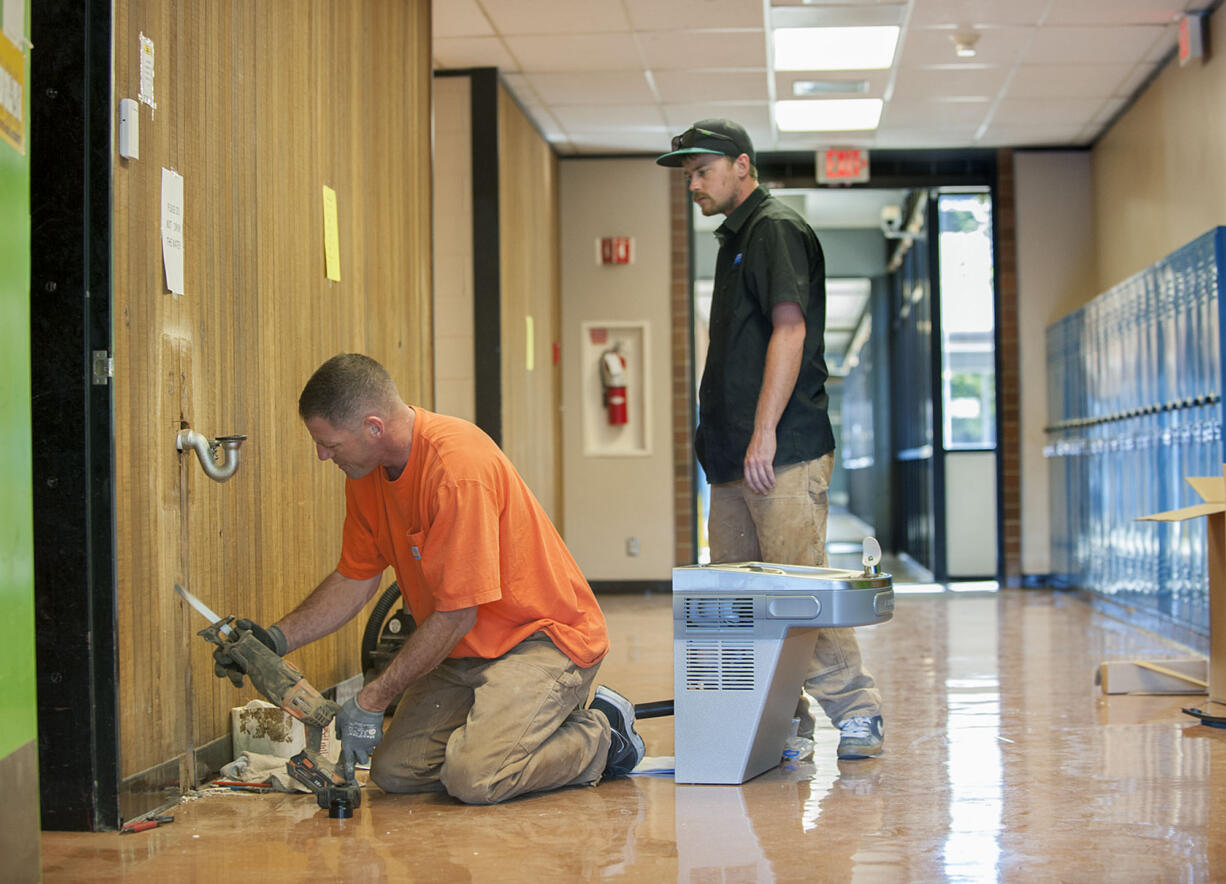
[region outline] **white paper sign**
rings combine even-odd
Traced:
[[[25,5],[24,0],[3,0],[3,32],[15,46],[21,47],[27,42],[25,30]]]
[[[140,48],[140,91],[138,97],[139,101],[151,107],[155,112],[157,105],[154,98],[155,50],[153,41],[140,32],[139,36]]]
[[[161,222],[162,244],[167,288],[176,295],[184,295],[184,188],[182,176],[170,170],[162,168],[162,199]]]

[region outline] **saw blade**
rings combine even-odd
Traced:
[[[218,623],[222,619],[205,604],[182,586],[176,583],[174,587],[175,591],[193,608],[208,620],[210,624]],[[231,633],[232,629],[228,624],[220,628],[220,631],[227,636]]]

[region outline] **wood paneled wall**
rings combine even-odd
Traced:
[[[131,776],[229,732],[229,709],[255,696],[214,677],[209,649],[194,633],[205,624],[181,605],[172,587],[180,581],[217,611],[271,623],[298,603],[337,563],[344,510],[343,475],[330,464],[320,464],[297,416],[297,395],[314,368],[337,351],[364,351],[386,364],[406,400],[431,407],[430,0],[351,0],[260,4],[241,0],[117,0],[115,11],[115,99],[137,96],[140,85],[138,33],[154,40],[156,113],[141,105],[140,159],[114,162],[114,371],[122,776]],[[186,294],[177,298],[166,291],[159,232],[162,167],[184,176]],[[363,615],[341,633],[290,656],[321,689],[357,673]],[[224,485],[207,479],[194,457],[175,451],[175,436],[182,425],[207,435],[247,433],[238,474]],[[335,189],[339,205],[340,282],[325,279],[322,185]]]
[[[560,272],[558,226],[558,159],[551,148],[500,82],[498,92],[499,216],[501,279],[502,412],[502,447],[560,530],[562,525],[560,391],[560,366],[553,363],[554,342],[560,342]],[[530,358],[528,318],[532,325]]]

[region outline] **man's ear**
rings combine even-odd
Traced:
[[[363,421],[363,426],[364,432],[369,433],[372,437],[377,438],[381,437],[385,430],[385,425],[383,419],[376,415],[367,415]]]

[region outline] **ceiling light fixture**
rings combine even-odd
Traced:
[[[792,85],[792,92],[794,96],[807,96],[831,94],[846,94],[867,93],[869,85],[867,80],[795,80]]]
[[[777,101],[774,106],[776,125],[781,132],[847,131],[873,130],[878,127],[884,103],[881,99],[836,99],[832,100],[791,100]]]
[[[954,43],[956,55],[961,58],[968,58],[976,56],[975,46],[979,38],[979,34],[973,31],[967,32],[958,32],[950,36]]]
[[[818,27],[780,28],[774,29],[774,70],[779,71],[883,70],[891,67],[900,32],[898,26],[874,26],[870,27]]]

